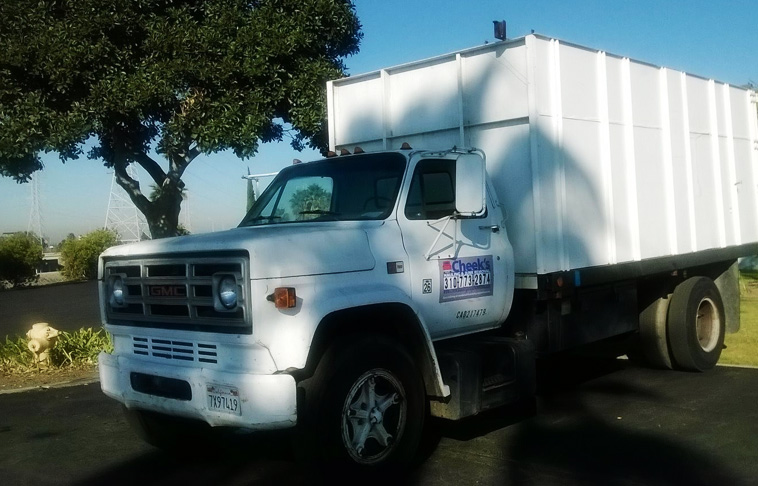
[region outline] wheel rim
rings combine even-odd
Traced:
[[[696,327],[697,337],[699,344],[703,351],[708,352],[712,351],[717,345],[719,339],[720,325],[720,318],[716,307],[713,301],[708,298],[704,298],[700,303],[697,310]]]
[[[350,389],[343,406],[341,424],[343,444],[350,457],[356,462],[363,464],[372,464],[380,462],[390,455],[399,442],[406,425],[407,411],[407,402],[404,388],[391,372],[383,369],[373,369],[361,375],[354,383]]]

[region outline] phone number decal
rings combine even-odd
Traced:
[[[493,295],[493,262],[491,254],[486,256],[458,258],[459,259],[440,260],[440,302],[444,302],[483,296]]]

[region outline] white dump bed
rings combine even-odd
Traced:
[[[507,229],[515,250],[517,274],[538,274],[642,260],[705,250],[739,246],[758,242],[758,134],[755,92],[536,35],[520,38],[328,83],[330,146],[337,149],[359,145],[365,150],[397,149],[404,141],[419,149],[448,149],[453,146],[481,148],[487,155],[488,170],[508,216]]]

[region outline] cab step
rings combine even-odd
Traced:
[[[515,403],[533,396],[536,387],[535,350],[531,341],[524,339],[488,336],[484,337],[460,339],[436,344],[436,351],[445,384],[450,387],[451,395],[447,402],[431,402],[431,412],[433,416],[452,420],[458,420],[497,407]]]

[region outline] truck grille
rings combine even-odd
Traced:
[[[215,344],[161,339],[146,337],[133,337],[133,353],[137,355],[154,357],[173,360],[217,364],[217,348]]]
[[[208,258],[191,257],[179,259],[111,260],[104,262],[104,296],[108,324],[196,331],[250,334],[253,330],[250,322],[247,257],[239,255]],[[237,304],[233,309],[224,308],[214,294],[214,287],[224,276],[233,276],[238,283]],[[111,301],[111,283],[114,278],[120,278],[124,285],[125,295],[123,303],[115,304]]]

